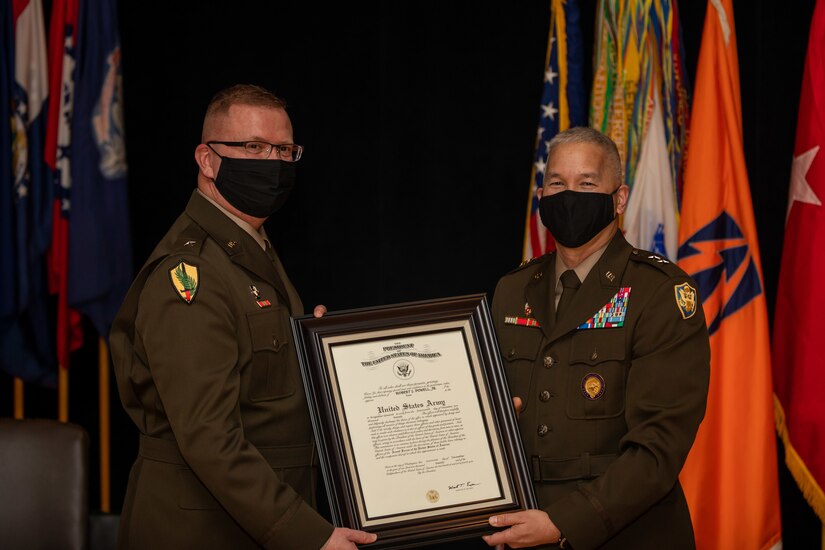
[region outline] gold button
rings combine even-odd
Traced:
[[[550,430],[548,426],[543,424],[540,424],[537,429],[537,434],[540,436],[545,436]]]
[[[544,367],[546,368],[550,368],[554,365],[555,361],[554,357],[549,356],[545,356],[543,360]]]
[[[598,358],[598,354],[597,351],[594,351],[591,356],[592,361],[593,360],[596,360]]]
[[[279,339],[278,341],[277,337],[273,337],[273,347],[277,348],[279,344]]]
[[[549,401],[551,394],[548,390],[544,390],[540,392],[539,397],[540,401],[545,402]]]
[[[516,353],[516,348],[511,348],[508,353],[508,357],[514,357]]]

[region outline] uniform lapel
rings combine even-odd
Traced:
[[[269,257],[253,238],[240,227],[195,191],[186,209],[186,213],[194,219],[225,251],[233,263],[239,265],[272,285],[281,296],[281,303],[290,304],[290,296],[273,263]]]
[[[551,325],[548,338],[552,341],[566,334],[586,321],[607,304],[617,292],[621,285],[622,276],[632,249],[621,233],[617,232],[601,257],[582,283],[575,295],[574,300],[555,324]]]
[[[555,313],[553,290],[553,282],[555,278],[555,253],[546,256],[538,266],[534,274],[525,287],[525,302],[532,305],[535,319],[539,321],[541,329],[548,338],[554,321]]]

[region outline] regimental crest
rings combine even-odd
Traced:
[[[169,270],[170,281],[177,295],[187,304],[191,304],[197,294],[199,287],[199,272],[197,266],[183,262]]]
[[[631,287],[621,287],[611,300],[592,317],[577,327],[579,329],[612,328],[623,326],[625,320]]]
[[[605,381],[599,374],[593,373],[589,373],[583,377],[581,384],[582,393],[588,400],[595,400],[600,398],[604,394],[605,388]]]
[[[685,319],[689,319],[695,314],[697,306],[697,292],[689,283],[684,283],[680,285],[674,285],[675,298],[677,306],[684,320]]]

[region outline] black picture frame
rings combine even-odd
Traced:
[[[535,498],[486,296],[478,294],[333,312],[319,318],[309,315],[293,317],[291,324],[334,525],[375,532],[379,539],[368,548],[396,549],[443,543],[493,533],[487,519],[492,515],[536,508]],[[371,385],[371,379],[388,380],[391,372],[399,383]],[[453,451],[454,446],[470,440],[469,453]],[[392,488],[397,479],[404,480],[401,490]],[[484,483],[470,481],[479,472]],[[467,361],[461,358],[462,345]]]

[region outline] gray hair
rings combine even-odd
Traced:
[[[590,127],[579,126],[577,127],[572,127],[555,135],[548,143],[546,160],[549,161],[550,157],[559,146],[567,144],[571,144],[586,143],[595,145],[603,149],[607,156],[608,162],[612,165],[613,175],[620,186],[624,182],[623,179],[621,159],[616,145],[611,138],[597,130]]]

